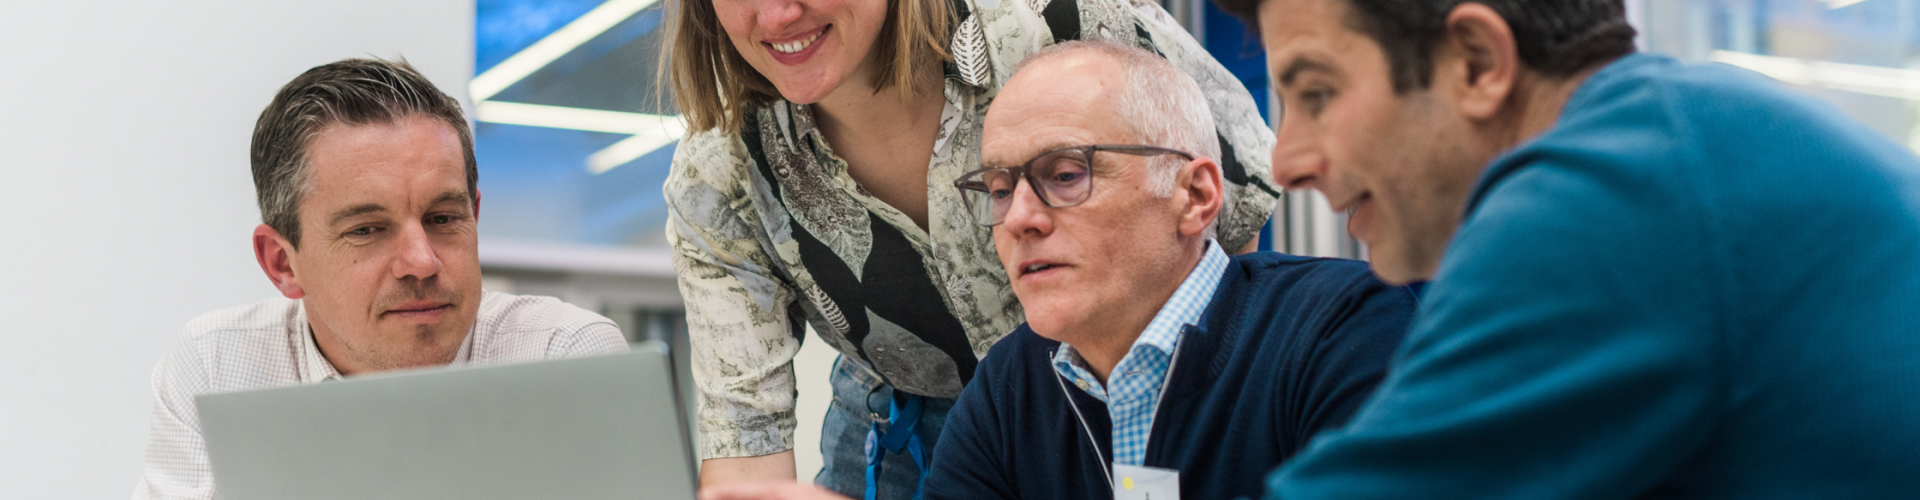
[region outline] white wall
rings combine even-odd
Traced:
[[[274,293],[252,260],[248,233],[258,221],[246,157],[252,124],[278,87],[307,68],[344,57],[404,55],[444,89],[462,97],[472,66],[472,0],[337,1],[223,0],[189,2],[26,0],[0,6],[0,486],[0,498],[123,498],[132,491],[144,447],[149,406],[148,372],[184,322],[200,313],[262,299]]]
[[[811,481],[823,466],[823,458],[819,448],[826,413],[832,400],[832,387],[830,381],[832,366],[839,353],[808,326],[806,334],[807,338],[794,361],[797,390],[796,409],[795,456],[797,477],[803,481]]]

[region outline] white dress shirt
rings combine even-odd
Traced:
[[[214,484],[193,398],[199,395],[320,382],[341,376],[317,349],[300,301],[277,297],[251,305],[213,312],[190,321],[153,371],[152,384],[155,400],[144,471],[133,495],[134,499],[214,499]],[[552,298],[484,292],[473,329],[464,342],[453,363],[491,363],[540,360],[619,352],[629,349],[620,330],[610,319]]]

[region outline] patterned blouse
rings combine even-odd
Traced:
[[[1246,89],[1157,4],[1147,0],[957,0],[960,23],[949,48],[956,59],[945,66],[945,108],[928,175],[928,229],[922,230],[903,213],[876,198],[856,182],[816,126],[810,107],[782,101],[748,112],[742,132],[731,136],[713,130],[694,134],[680,143],[664,191],[670,210],[667,230],[687,311],[703,458],[757,456],[792,449],[796,390],[791,365],[808,325],[858,368],[906,393],[955,398],[991,345],[1025,320],[995,252],[990,230],[971,221],[951,181],[979,165],[981,122],[994,95],[1025,56],[1055,42],[1084,37],[1114,39],[1160,53],[1195,79],[1207,95],[1223,146],[1221,164],[1230,200],[1216,227],[1224,248],[1240,248],[1253,239],[1272,213],[1278,193],[1271,180],[1268,160],[1273,138]]]

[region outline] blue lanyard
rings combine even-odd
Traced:
[[[880,422],[872,423],[865,444],[868,462],[865,478],[865,500],[876,500],[882,460],[887,452],[899,453],[904,449],[909,452],[920,472],[913,499],[918,500],[922,498],[922,488],[929,470],[923,446],[915,431],[922,412],[923,400],[921,396],[902,393],[896,390],[891,402],[891,408],[886,431],[882,432]],[[902,405],[902,398],[907,402]]]

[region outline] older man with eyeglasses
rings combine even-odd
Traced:
[[[1211,238],[1210,228],[1223,203],[1219,143],[1198,85],[1155,55],[1135,48],[1095,42],[1063,44],[1034,56],[1008,83],[984,119],[983,168],[957,181],[979,224],[992,226],[996,248],[1029,321],[993,348],[950,415],[927,487],[929,498],[1229,498],[1259,494],[1263,476],[1304,446],[1321,430],[1341,426],[1380,381],[1416,307],[1413,291],[1376,281],[1362,262],[1261,253],[1230,257]]]
[[[1212,224],[1224,203],[1217,136],[1199,86],[1156,54],[1108,42],[1067,42],[1036,53],[1007,83],[984,119],[982,168],[955,180],[976,223],[991,227],[999,256],[1029,320],[993,347],[949,414],[923,490],[927,499],[1047,498],[1204,499],[1259,495],[1265,475],[1309,443],[1316,432],[1341,426],[1380,382],[1416,307],[1414,292],[1375,280],[1363,262],[1261,253],[1229,257],[1210,236]],[[711,489],[703,499],[831,497],[810,485],[789,484]]]

